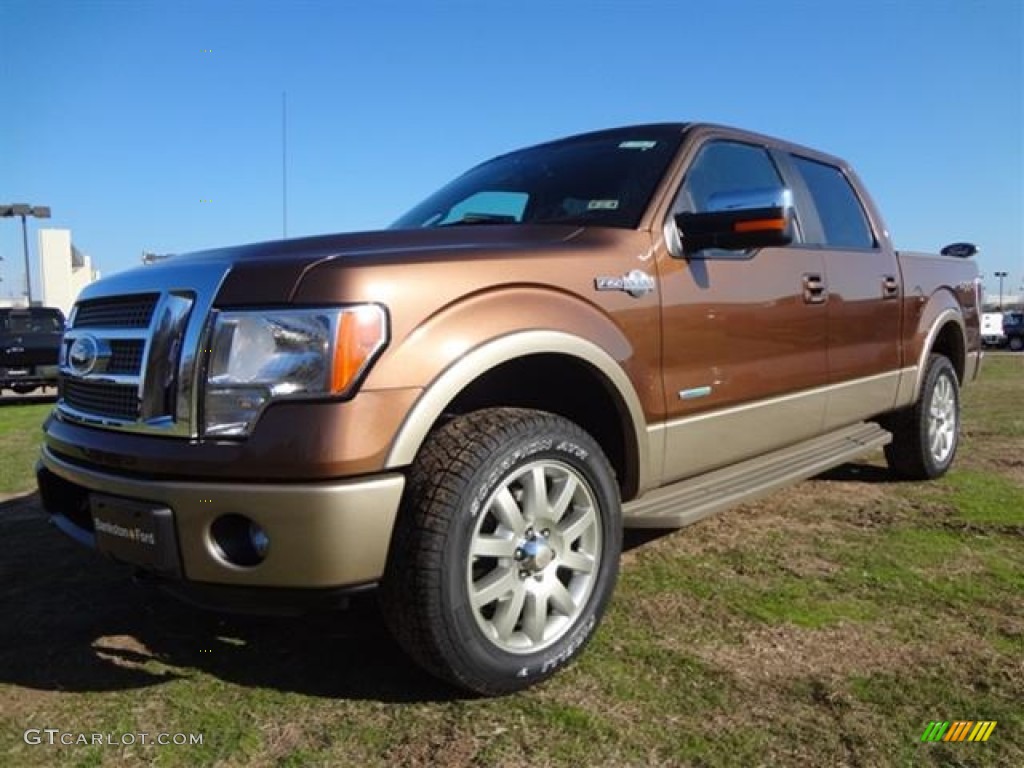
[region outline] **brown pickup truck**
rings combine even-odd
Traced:
[[[761,135],[705,124],[656,124],[589,133],[506,154],[469,170],[382,231],[263,243],[188,255],[109,277],[83,290],[62,343],[60,398],[47,424],[37,479],[45,507],[60,529],[196,601],[248,611],[297,610],[377,585],[386,621],[404,648],[423,668],[456,685],[489,695],[521,689],[551,675],[580,652],[597,627],[616,582],[623,526],[673,528],[882,447],[896,475],[925,480],[945,473],[957,450],[961,390],[980,370],[979,286],[969,244],[955,244],[942,255],[896,253],[879,213],[848,165],[833,157]]]

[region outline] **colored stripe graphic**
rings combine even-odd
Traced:
[[[975,741],[987,741],[998,721],[987,721],[985,722],[981,722],[972,734],[970,740]]]
[[[961,741],[972,722],[968,721],[955,721],[943,741]]]
[[[935,741],[939,741],[945,733],[949,725],[949,721],[931,721],[925,730],[921,737],[921,741],[930,742]]]
[[[961,742],[965,741],[976,742],[988,741],[998,721],[942,721],[941,721],[930,721],[926,727],[920,739],[923,742]]]

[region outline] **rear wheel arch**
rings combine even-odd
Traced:
[[[960,383],[964,383],[966,367],[966,341],[962,325],[956,321],[950,320],[942,325],[929,349],[929,355],[937,354],[949,359]]]
[[[916,375],[914,381],[913,397],[908,400],[915,402],[920,398],[930,357],[935,353],[949,359],[959,382],[963,386],[967,373],[967,337],[964,319],[958,306],[947,306],[934,313],[928,312],[924,313],[918,336],[921,341],[916,362]]]

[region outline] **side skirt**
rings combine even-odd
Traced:
[[[690,478],[651,492],[623,506],[624,526],[635,528],[677,528],[686,526],[720,510],[764,495],[776,489],[813,476],[885,445],[892,440],[891,434],[875,423],[859,423],[735,465]]]

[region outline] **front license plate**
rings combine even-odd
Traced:
[[[94,493],[90,495],[90,509],[93,521],[97,549],[118,560],[152,570],[173,575],[180,575],[180,564],[172,509],[134,500]]]

